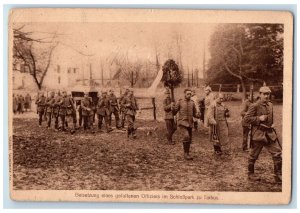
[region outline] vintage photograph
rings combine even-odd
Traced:
[[[283,204],[289,202],[291,189],[292,105],[292,84],[293,18],[289,12],[206,11],[87,9],[16,9],[11,11],[9,27],[9,64],[10,180],[11,198],[17,200],[40,200],[163,202],[261,204]]]

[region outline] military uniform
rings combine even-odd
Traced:
[[[101,129],[102,127],[102,123],[104,119],[105,122],[106,130],[107,132],[111,131],[110,125],[109,125],[110,107],[110,101],[108,97],[101,97],[98,102],[97,107],[98,124],[98,128]]]
[[[181,132],[183,145],[184,153],[185,158],[188,160],[192,159],[189,155],[190,149],[190,145],[192,142],[193,117],[198,117],[195,105],[193,101],[191,100],[185,99],[181,99],[176,103],[175,108],[175,113],[178,113],[178,123],[179,129]]]
[[[16,113],[17,112],[18,104],[18,98],[17,97],[13,95],[13,112]]]
[[[163,101],[163,105],[165,113],[165,117],[164,117],[166,125],[167,131],[167,139],[169,144],[174,144],[174,142],[172,140],[172,136],[176,129],[176,123],[175,125],[174,115],[171,98],[168,95]],[[167,94],[169,94],[168,92]]]
[[[46,99],[46,105],[47,121],[48,119],[47,125],[49,129],[51,127],[51,123],[52,117],[55,100],[55,99],[54,95],[51,96]]]
[[[224,152],[228,154],[231,152],[231,144],[228,135],[229,132],[228,129],[227,117],[229,117],[229,112],[226,106],[222,103],[216,103],[210,105],[210,107],[208,110],[207,117],[208,115],[208,121],[210,125],[210,141],[213,142],[214,150],[216,154],[220,154]],[[216,134],[217,138],[217,142],[213,140],[213,134]]]
[[[63,132],[65,130],[66,120],[68,124],[68,121],[70,117],[73,121],[73,115],[75,110],[74,103],[71,97],[67,96],[64,97],[63,96],[60,102],[60,108],[59,115],[61,120],[62,128]],[[74,122],[73,124],[73,128],[75,129]]]
[[[39,96],[36,102],[37,106],[37,110],[39,117],[39,125],[41,126],[42,124],[43,116],[45,112],[46,101],[46,97],[44,95],[40,95],[42,96]]]
[[[134,139],[136,136],[136,129],[134,125],[136,112],[139,108],[135,97],[133,95],[131,96],[127,96],[123,98],[123,102],[122,103],[125,108],[124,114],[126,115],[126,120],[128,124],[127,129],[127,134],[128,138],[131,134],[132,135]]]
[[[242,120],[243,136],[242,148],[244,151],[248,149],[248,147],[247,142],[250,129],[250,125],[249,125],[244,121],[244,117],[247,112],[249,108],[252,103],[249,99],[247,99],[243,102],[242,106],[242,110],[241,112]]]
[[[274,167],[275,179],[281,182],[282,168],[282,150],[280,145],[275,131],[272,126],[273,124],[273,106],[271,102],[265,102],[261,100],[251,105],[244,118],[245,123],[252,126],[252,137],[251,148],[249,156],[248,165],[248,172],[249,178],[254,176],[254,165],[263,147],[267,149],[272,156]],[[260,90],[261,93],[264,93],[264,91],[270,91],[269,87],[262,87]],[[263,121],[259,118],[264,115],[266,119]]]
[[[21,94],[18,98],[18,110],[19,114],[24,112],[24,104],[25,100],[23,96]]]
[[[127,96],[128,92],[126,92],[122,95],[121,96],[119,100],[120,110],[121,117],[120,115],[121,119],[121,121],[120,125],[123,129],[124,127],[126,117],[125,110],[126,112],[126,107],[123,105],[125,97]]]
[[[89,119],[91,111],[92,101],[90,97],[84,97],[81,102],[81,108],[82,112],[83,124],[84,130],[88,129],[90,128]]]
[[[55,129],[58,129],[59,125],[59,115],[60,107],[60,103],[62,99],[61,95],[60,94],[56,94],[58,95],[54,98],[53,103],[53,111],[52,116],[55,120]]]
[[[30,109],[31,101],[31,97],[28,93],[25,97],[25,107],[26,111]]]
[[[120,125],[119,124],[120,120],[119,115],[119,110],[117,98],[114,94],[110,94],[108,97],[110,102],[110,111],[109,120],[109,124],[111,127],[112,114],[114,115],[116,124],[116,128],[119,128]]]

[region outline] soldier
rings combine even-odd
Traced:
[[[73,111],[75,111],[75,108],[74,103],[71,97],[67,95],[66,91],[63,91],[62,94],[62,98],[60,102],[59,103],[60,107],[59,114],[61,121],[62,126],[61,130],[64,131],[66,131],[65,124],[66,126],[66,121],[70,120],[69,119],[69,118],[73,118],[72,115],[73,115]],[[73,128],[73,132],[75,128],[75,126],[74,125]]]
[[[61,98],[60,92],[57,92],[54,98],[53,105],[52,104],[53,111],[52,116],[55,120],[55,130],[58,130],[59,124],[59,118],[60,104],[62,97]]]
[[[174,118],[174,110],[175,104],[172,102],[169,89],[165,91],[166,97],[163,101],[163,105],[165,113],[165,120],[167,131],[167,138],[168,142],[170,145],[174,145],[176,143],[172,140],[172,136],[176,129],[176,126]]]
[[[76,103],[76,108],[78,112],[79,119],[78,120],[79,127],[83,126],[82,125],[82,113],[81,100],[77,100]]]
[[[222,151],[226,153],[226,154],[230,154],[231,150],[231,144],[229,140],[228,133],[228,126],[227,119],[225,118],[229,117],[229,111],[225,105],[223,103],[224,98],[223,94],[220,93],[214,103],[211,104],[208,110],[207,117],[208,115],[208,121],[210,125],[210,139],[213,143],[215,153],[218,155],[222,154]],[[217,138],[215,139],[212,137],[216,136]]]
[[[275,181],[280,183],[282,180],[282,152],[281,145],[278,140],[274,127],[273,118],[273,105],[269,100],[271,91],[269,87],[264,86],[260,88],[259,93],[260,100],[257,102],[252,104],[246,114],[244,118],[245,122],[249,125],[252,125],[252,135],[251,148],[248,161],[248,179],[250,180],[257,181],[261,179],[254,174],[254,166],[257,159],[263,147],[265,147],[272,156],[273,161],[274,165]]]
[[[92,103],[92,102],[91,98],[90,98],[88,93],[86,93],[85,92],[84,97],[81,102],[82,115],[83,119],[83,124],[84,130],[90,129],[90,126],[89,119],[92,108],[91,109]]]
[[[251,98],[249,94],[246,94],[246,99],[243,101],[242,106],[241,117],[242,115],[242,122],[243,134],[242,149],[243,151],[247,151],[248,149],[247,140],[248,142],[248,137],[250,130],[251,126],[245,123],[247,122],[244,121],[244,117],[247,112],[249,108],[252,103]]]
[[[199,106],[200,102],[196,94],[196,90],[195,87],[192,91],[192,95],[191,100],[193,100],[195,104],[196,108],[197,114],[200,114],[200,110]],[[199,119],[197,118],[193,118],[194,122],[194,129],[197,130],[198,128],[198,123]]]
[[[119,129],[120,125],[119,124],[119,110],[117,98],[115,94],[114,93],[113,89],[110,89],[109,92],[110,93],[108,99],[109,97],[110,105],[110,109],[109,122],[109,126],[111,126],[112,114],[114,114],[116,124],[116,128]]]
[[[76,129],[77,120],[76,109],[74,98],[73,99],[72,94],[70,91],[68,94],[68,98],[70,99],[72,103],[72,107],[69,107],[67,110],[67,125],[72,122],[73,124],[73,130],[72,128],[71,133],[74,133]]]
[[[214,95],[213,95],[211,87],[207,86],[204,90],[205,94],[204,103],[205,107],[204,124],[205,127],[209,127],[208,118],[207,113],[211,104],[214,103]]]
[[[53,92],[51,92],[50,95],[50,97],[46,98],[46,110],[48,122],[47,123],[47,127],[50,128],[51,126],[51,122],[53,114],[53,109],[55,101],[55,96],[54,98],[55,93]]]
[[[24,109],[24,104],[25,100],[23,96],[24,95],[19,95],[18,102],[18,111],[20,115],[22,113],[23,115]]]
[[[185,98],[180,100],[176,103],[175,107],[174,112],[179,114],[178,117],[178,125],[183,137],[182,142],[183,142],[184,158],[187,160],[192,160],[193,158],[189,155],[190,151],[190,145],[192,142],[192,137],[193,121],[193,117],[200,117],[197,113],[195,105],[193,101],[191,100],[192,92],[189,88],[184,90]]]
[[[29,94],[28,92],[25,97],[25,106],[24,104],[26,112],[30,109],[31,101],[31,96]]]
[[[120,123],[121,128],[124,128],[125,120],[126,116],[125,111],[126,111],[126,107],[123,104],[125,97],[127,97],[128,93],[129,93],[129,89],[127,88],[126,88],[124,93],[120,96],[119,105],[120,105],[121,121],[121,125]]]
[[[108,97],[107,98],[107,93],[106,91],[102,91],[102,95],[98,102],[97,107],[98,125],[98,129],[101,130],[102,126],[103,119],[105,122],[105,124],[107,133],[111,131],[113,131],[112,130],[109,124],[110,108],[110,101]]]
[[[18,98],[17,94],[16,97],[14,93],[13,96],[13,113],[16,113],[17,112],[18,104]]]
[[[131,90],[130,88],[127,96],[123,98],[122,103],[122,104],[125,108],[125,110],[124,112],[126,116],[126,120],[128,124],[127,129],[127,137],[129,138],[131,134],[134,140],[136,137],[136,129],[134,124],[135,120],[136,112],[139,108],[138,107],[137,101],[135,97],[134,96],[132,88]]]
[[[46,97],[45,97],[43,92],[41,92],[36,102],[37,106],[37,110],[39,117],[39,125],[41,128],[44,113],[45,111],[46,101]]]

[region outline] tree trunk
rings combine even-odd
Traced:
[[[246,97],[246,88],[245,84],[244,79],[240,79],[242,90],[242,100],[244,101]]]

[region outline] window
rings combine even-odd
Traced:
[[[61,82],[61,79],[59,75],[58,80],[58,84],[62,83]]]

